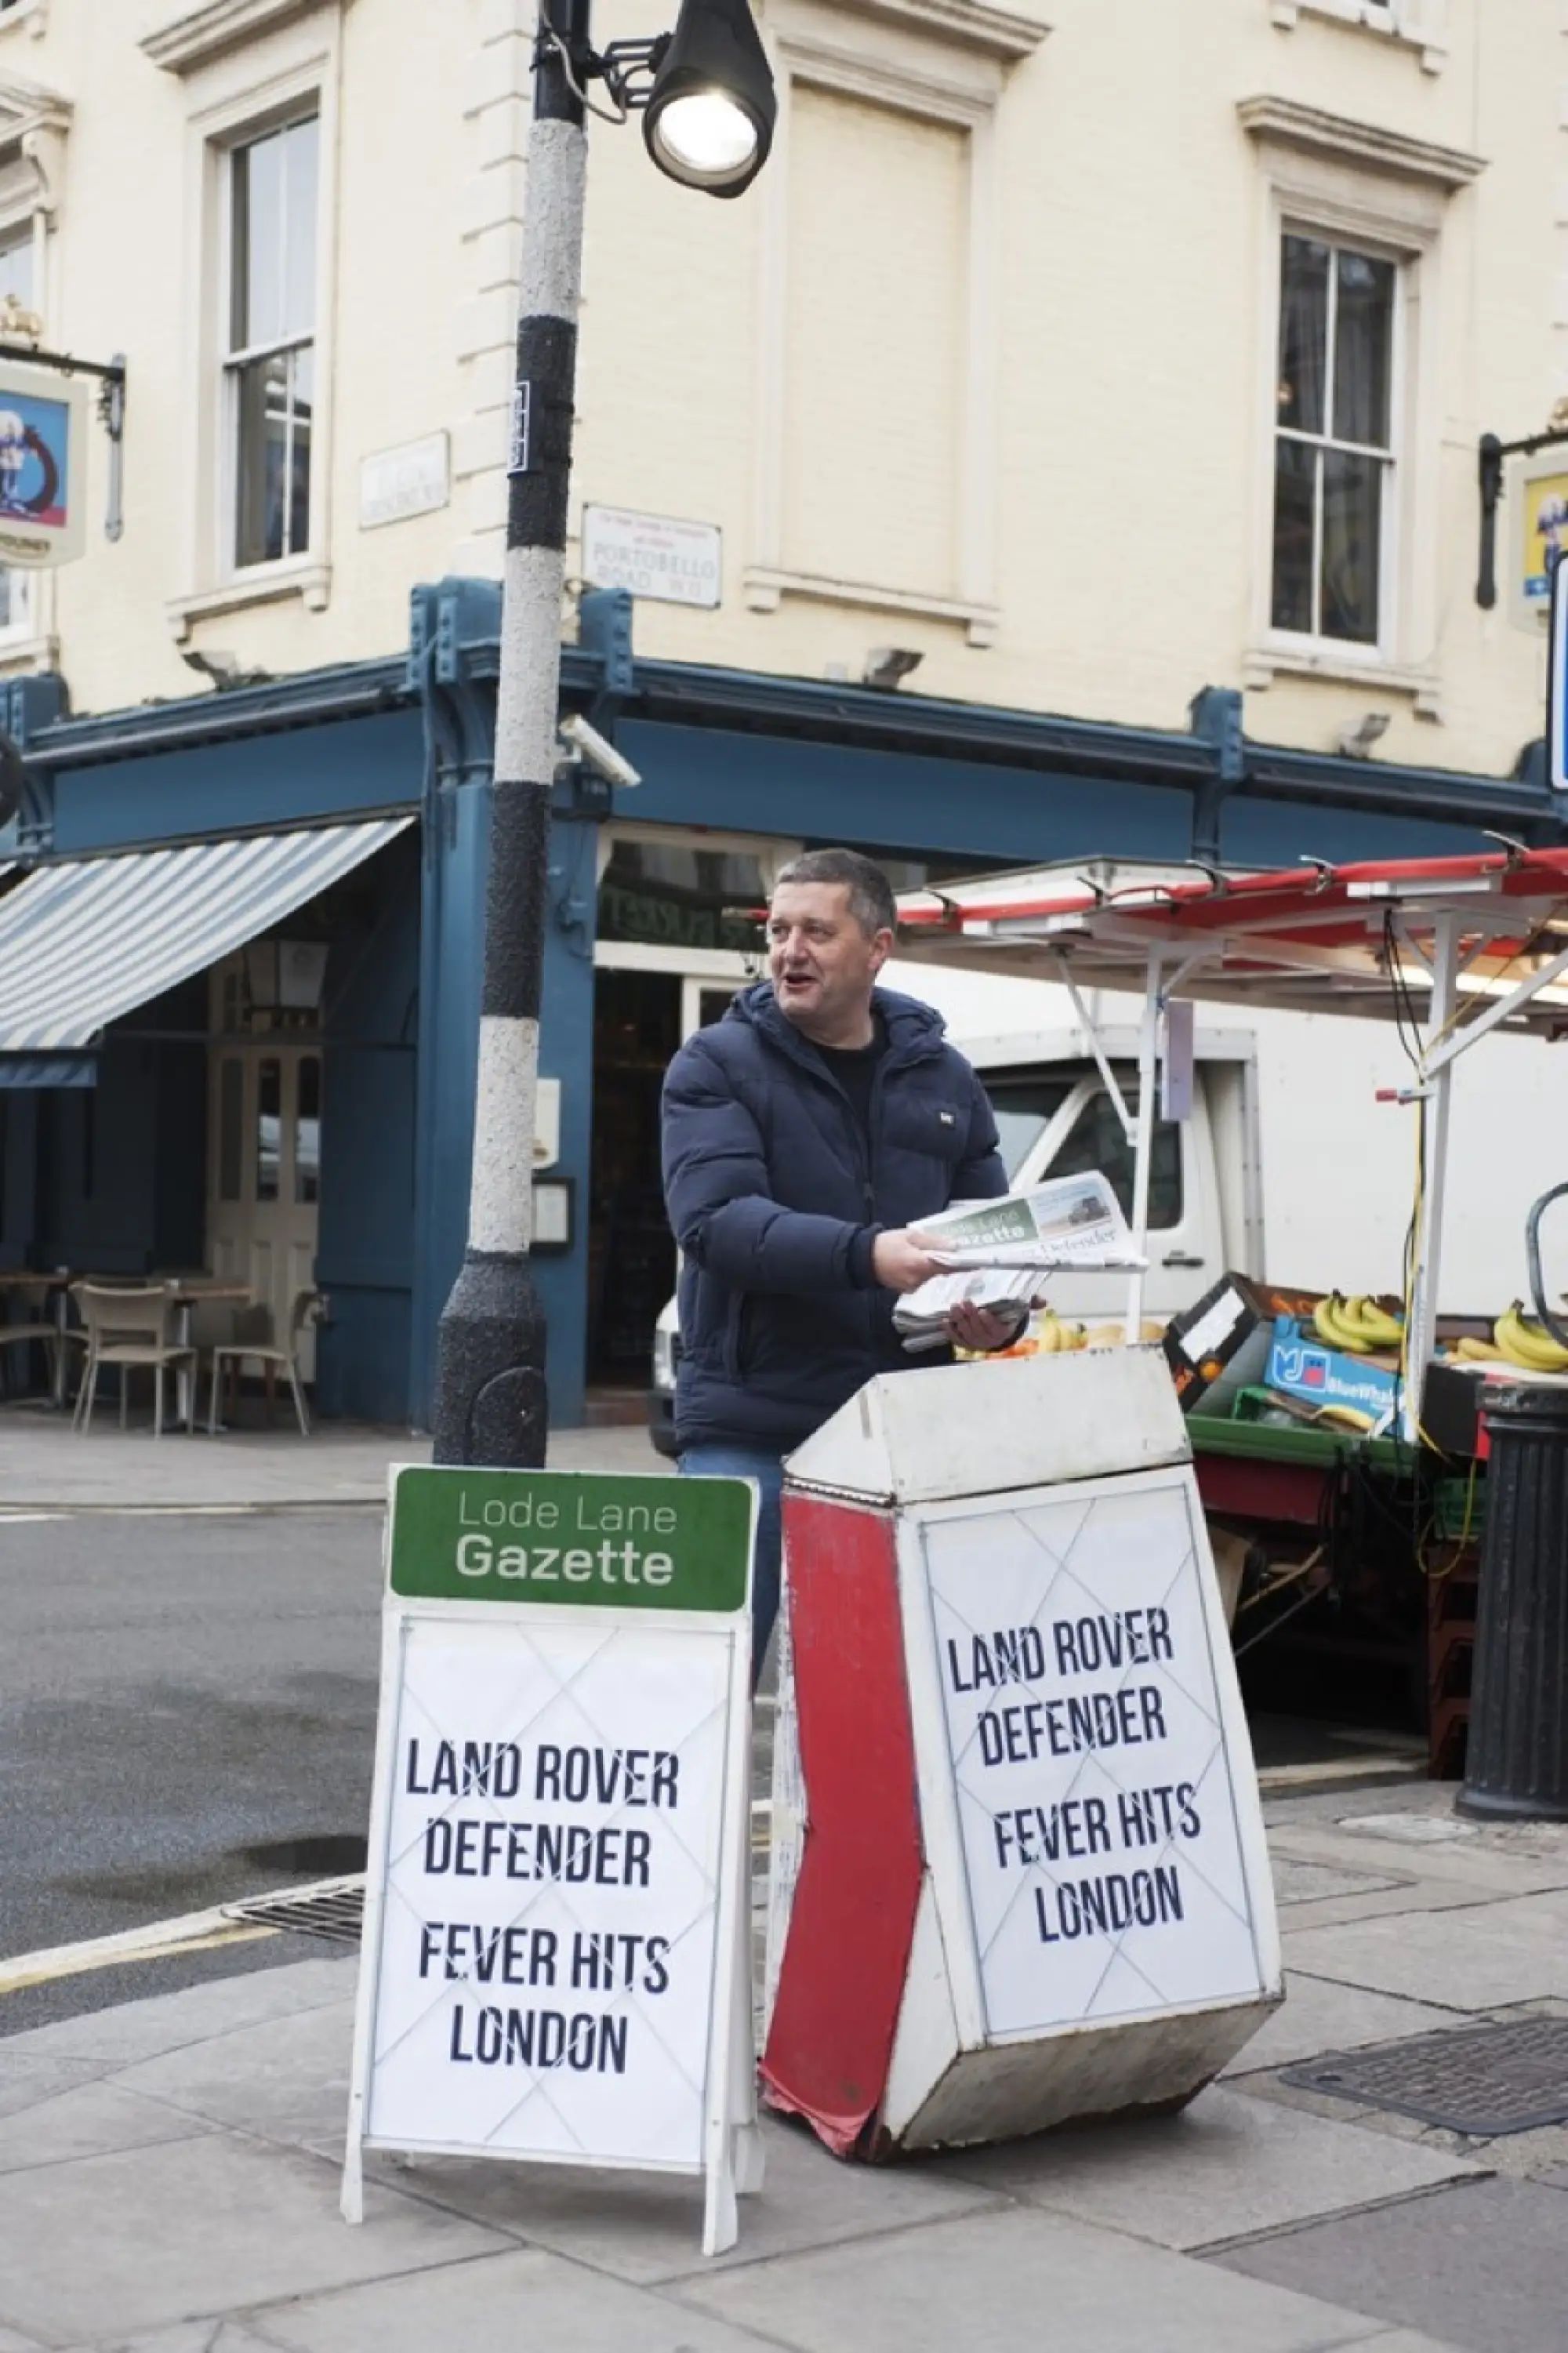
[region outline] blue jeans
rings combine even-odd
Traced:
[[[764,1449],[734,1444],[710,1443],[690,1447],[679,1456],[679,1472],[687,1476],[753,1478],[761,1488],[752,1589],[752,1691],[757,1687],[780,1601],[782,1549],[781,1502],[784,1466],[778,1455]]]

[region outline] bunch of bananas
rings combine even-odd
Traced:
[[[1541,1325],[1524,1316],[1521,1302],[1516,1300],[1494,1325],[1494,1347],[1489,1351],[1484,1343],[1460,1341],[1457,1352],[1472,1361],[1504,1361],[1521,1369],[1539,1373],[1568,1373],[1568,1350],[1561,1347]]]
[[[1123,1320],[1090,1327],[1087,1333],[1084,1345],[1089,1347],[1121,1346],[1127,1344],[1126,1324]],[[1140,1326],[1139,1344],[1148,1344],[1163,1339],[1165,1327],[1162,1322],[1145,1319]]]
[[[1329,1346],[1353,1356],[1400,1349],[1404,1337],[1404,1324],[1363,1294],[1347,1298],[1333,1291],[1313,1309],[1313,1324],[1319,1337]]]
[[[1037,1320],[1035,1335],[1035,1352],[1040,1354],[1070,1353],[1080,1351],[1089,1345],[1088,1335],[1082,1324],[1065,1322],[1049,1309],[1041,1312]]]

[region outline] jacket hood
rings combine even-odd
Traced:
[[[896,991],[877,987],[873,992],[873,1011],[882,1018],[887,1030],[889,1050],[901,1058],[938,1050],[945,1038],[946,1023],[935,1008]],[[810,1043],[787,1019],[777,1004],[772,981],[763,981],[736,996],[724,1018],[749,1024],[790,1051]]]

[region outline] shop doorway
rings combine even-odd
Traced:
[[[595,979],[593,1137],[590,1171],[588,1377],[594,1388],[638,1390],[646,1385],[656,1320],[675,1282],[675,1250],[663,1208],[659,1145],[660,1095],[665,1071],[680,1042],[682,985],[679,977],[658,973],[600,970]]]
[[[594,1127],[590,1177],[588,1380],[603,1399],[616,1389],[633,1393],[639,1413],[647,1384],[656,1322],[676,1286],[676,1248],[663,1208],[659,1107],[665,1072],[677,1049],[694,1030],[723,1017],[746,976],[737,961],[732,977],[624,967],[600,968],[595,982]]]
[[[269,1307],[277,1335],[287,1336],[294,1296],[313,1287],[319,1232],[323,1055],[313,1008],[299,1025],[245,1035],[237,1008],[243,966],[235,957],[214,975],[214,1025],[218,1033],[211,1053],[206,1234],[208,1264],[216,1277],[247,1286],[257,1303]],[[301,1376],[309,1382],[314,1376],[314,1335],[307,1330],[300,1345]]]
[[[665,1071],[680,1043],[696,1029],[723,1017],[733,995],[758,971],[758,909],[766,902],[773,873],[797,845],[742,837],[619,826],[604,836],[600,848],[588,1236],[589,1282],[587,1368],[591,1410],[597,1419],[644,1413],[657,1321],[676,1286],[676,1249],[664,1212],[660,1143],[660,1103]]]

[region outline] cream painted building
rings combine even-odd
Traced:
[[[759,0],[781,91],[775,152],[744,199],[717,204],[659,177],[637,131],[593,123],[563,693],[641,772],[635,793],[563,764],[546,857],[541,1057],[549,1108],[535,1248],[556,1415],[578,1419],[586,1390],[639,1387],[675,1267],[659,1191],[659,1087],[671,1053],[753,970],[753,910],[800,843],[850,840],[907,881],[1096,854],[1243,864],[1474,851],[1491,831],[1563,839],[1539,757],[1547,543],[1568,528],[1568,443],[1509,464],[1492,607],[1478,603],[1479,438],[1538,435],[1568,387],[1568,7],[1555,0]],[[108,432],[89,427],[87,553],[55,575],[0,575],[0,723],[26,754],[16,821],[0,839],[0,1268],[216,1269],[287,1314],[311,1280],[331,1302],[313,1345],[321,1410],[420,1421],[429,1410],[433,1335],[467,1235],[511,384],[536,0],[0,0],[0,300],[38,319],[45,350],[127,369],[119,535]],[[664,596],[638,595],[629,655],[610,586],[628,517],[671,523]],[[678,0],[596,0],[599,42],[658,35]],[[1100,1164],[1114,1168],[1088,1069],[1080,1098]],[[0,402],[0,484],[16,476],[18,438]]]
[[[585,501],[719,527],[723,551],[718,607],[639,602],[637,652],[688,662],[857,682],[873,648],[919,653],[918,691],[990,705],[1175,729],[1202,685],[1244,689],[1249,735],[1328,752],[1369,712],[1388,718],[1380,759],[1500,774],[1541,727],[1542,632],[1512,593],[1517,482],[1504,504],[1497,608],[1476,606],[1478,437],[1537,432],[1568,384],[1568,19],[1539,0],[763,0],[783,106],[773,160],[745,200],[719,206],[660,180],[636,133],[594,124],[574,522]],[[55,577],[9,578],[0,655],[8,670],[58,666],[79,712],[193,691],[189,653],[279,676],[395,650],[416,582],[500,571],[504,444],[532,48],[531,0],[12,0],[0,9],[0,288],[42,316],[48,349],[128,362],[123,534],[107,542],[108,438],[92,432],[89,554]],[[671,0],[600,0],[601,40],[658,31]]]

